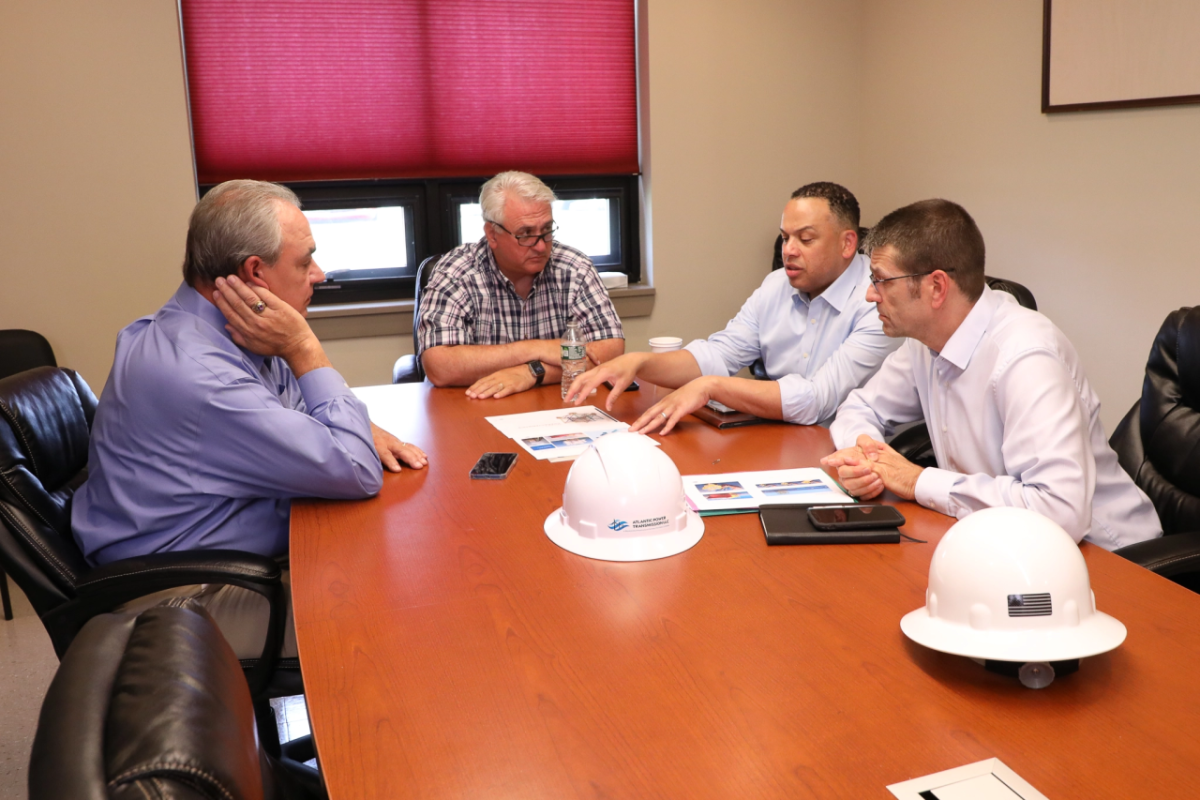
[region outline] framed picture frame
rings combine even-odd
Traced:
[[[1195,57],[1196,40],[1200,40],[1200,4],[1192,0],[1044,0],[1042,86],[1042,112],[1049,113],[1161,106],[1200,103],[1200,60]]]

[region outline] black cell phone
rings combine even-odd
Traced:
[[[904,525],[906,521],[902,514],[893,507],[884,505],[825,505],[810,507],[807,512],[809,520],[814,528],[826,531],[889,528],[897,528]]]
[[[635,379],[626,387],[625,391],[638,391],[640,388],[640,386]],[[610,381],[605,381],[604,384],[610,391],[614,388]]]
[[[515,464],[518,454],[510,452],[489,452],[483,454],[472,468],[469,474],[471,479],[503,479],[507,476]]]

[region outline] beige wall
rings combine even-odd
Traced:
[[[712,0],[648,0],[643,26],[647,188],[652,199],[652,276],[659,292],[653,316],[628,321],[630,345],[641,348],[650,335],[700,336],[722,326],[766,272],[780,211],[789,191],[808,180],[837,179],[857,191],[868,223],[900,204],[936,194],[960,201],[977,217],[989,242],[989,271],[1027,283],[1046,312],[1075,340],[1102,401],[1108,429],[1137,395],[1148,345],[1167,311],[1200,298],[1200,271],[1190,267],[1183,236],[1198,215],[1200,106],[1045,116],[1039,109],[1041,3],[1037,0],[859,0],[758,0],[736,4]],[[151,0],[97,4],[78,0],[0,4],[0,267],[7,281],[0,297],[0,327],[29,327],[46,333],[63,363],[77,367],[98,390],[108,372],[115,334],[127,322],[158,307],[176,286],[187,214],[194,199],[175,4]],[[409,349],[408,336],[330,342],[330,357],[353,384],[385,382],[394,356]]]
[[[863,97],[865,214],[871,222],[894,207],[936,195],[959,201],[976,217],[988,244],[988,273],[1021,281],[1033,291],[1040,306],[1073,340],[1102,403],[1102,417],[1109,432],[1139,395],[1146,358],[1158,327],[1171,309],[1200,302],[1200,270],[1194,266],[1186,237],[1200,216],[1200,106],[1046,115],[1040,113],[1042,0],[866,0],[863,34],[866,75]]]
[[[0,328],[30,328],[47,336],[61,364],[77,368],[98,393],[106,378],[118,329],[159,307],[178,284],[186,222],[195,197],[175,3],[155,0],[95,3],[81,0],[0,3],[0,269],[5,279],[0,298]]]

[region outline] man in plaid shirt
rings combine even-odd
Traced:
[[[482,186],[481,196],[485,237],[478,242],[461,245],[440,259],[421,298],[418,357],[434,386],[468,386],[467,395],[474,398],[500,398],[560,379],[559,340],[574,317],[586,341],[589,362],[597,365],[625,352],[622,325],[591,261],[580,251],[555,241],[551,203],[556,199],[551,189],[533,175],[512,171],[498,174]]]

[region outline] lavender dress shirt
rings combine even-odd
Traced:
[[[316,369],[297,379],[282,359],[260,357],[237,346],[224,328],[226,320],[216,307],[184,283],[159,312],[136,321],[119,333],[114,363],[96,413],[89,448],[89,475],[74,497],[72,512],[73,533],[86,558],[94,565],[153,552],[226,548],[277,556],[287,553],[291,498],[301,496],[352,499],[374,496],[382,486],[382,467],[374,447],[367,410],[332,367]]]

